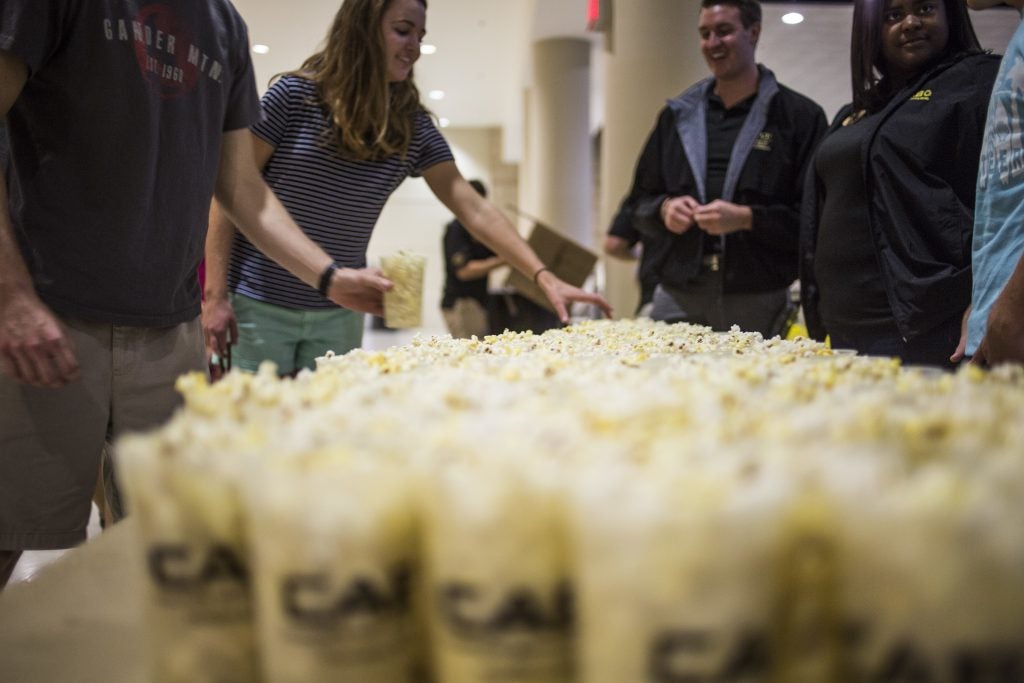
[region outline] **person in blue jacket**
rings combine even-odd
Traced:
[[[833,347],[851,348],[863,354],[895,356],[907,363],[949,367],[960,338],[961,319],[971,297],[971,254],[976,182],[986,110],[999,59],[981,51],[963,0],[855,0],[851,55],[853,102],[841,109],[815,154],[805,193],[802,236],[801,291],[809,332],[820,340],[829,335]]]
[[[967,330],[966,351],[979,364],[987,365],[1008,362],[1024,363],[1024,133],[1024,22],[1021,22],[1012,38],[1002,62],[989,107],[978,181],[973,249],[973,295]],[[1005,3],[1001,0],[968,0],[972,9],[982,9]],[[1024,13],[1024,0],[1004,0],[1006,4]]]

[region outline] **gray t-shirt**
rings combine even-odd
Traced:
[[[260,117],[245,23],[227,0],[4,0],[0,5],[0,46],[28,64],[29,79],[8,117],[11,158],[11,217],[38,294],[56,313],[85,320],[132,326],[165,327],[195,318],[201,306],[197,270],[202,255],[209,207],[217,171],[223,131],[246,128]]]

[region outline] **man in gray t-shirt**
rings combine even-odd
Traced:
[[[104,443],[122,432],[152,428],[165,420],[179,403],[172,384],[179,373],[204,367],[204,353],[198,318],[201,303],[196,271],[202,252],[212,195],[252,242],[311,286],[322,285],[332,300],[349,308],[381,314],[382,292],[391,284],[371,270],[334,269],[330,257],[305,237],[263,182],[254,163],[247,130],[259,113],[245,24],[227,0],[5,0],[0,6],[0,116],[7,120],[11,159],[0,182],[0,588],[22,550],[67,548],[83,540]]]

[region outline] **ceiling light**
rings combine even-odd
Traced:
[[[428,92],[428,97],[432,100],[438,101],[444,99],[446,93],[442,90],[432,90]]]
[[[449,126],[450,124],[450,120],[446,118],[443,117],[439,119],[439,124],[441,128],[445,128]]]
[[[252,51],[257,54],[266,54],[270,52],[270,47],[264,44],[254,44],[252,47]]]
[[[437,50],[436,46],[432,44],[427,44],[425,43],[420,45],[420,50],[421,54],[425,55],[429,55],[434,54]]]
[[[797,12],[791,12],[782,16],[781,19],[785,24],[794,25],[801,23],[804,19],[803,15]]]

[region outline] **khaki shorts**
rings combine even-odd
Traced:
[[[458,298],[451,309],[442,309],[444,319],[449,332],[453,338],[469,338],[475,335],[480,339],[489,333],[489,324],[487,310],[478,300],[471,298]]]
[[[71,547],[83,541],[100,470],[101,454],[106,444],[124,432],[149,430],[165,422],[182,402],[173,385],[178,375],[206,367],[199,319],[168,328],[134,328],[63,319],[64,327],[74,347],[82,372],[81,380],[60,389],[41,389],[18,384],[0,370],[0,550],[41,550]]]

